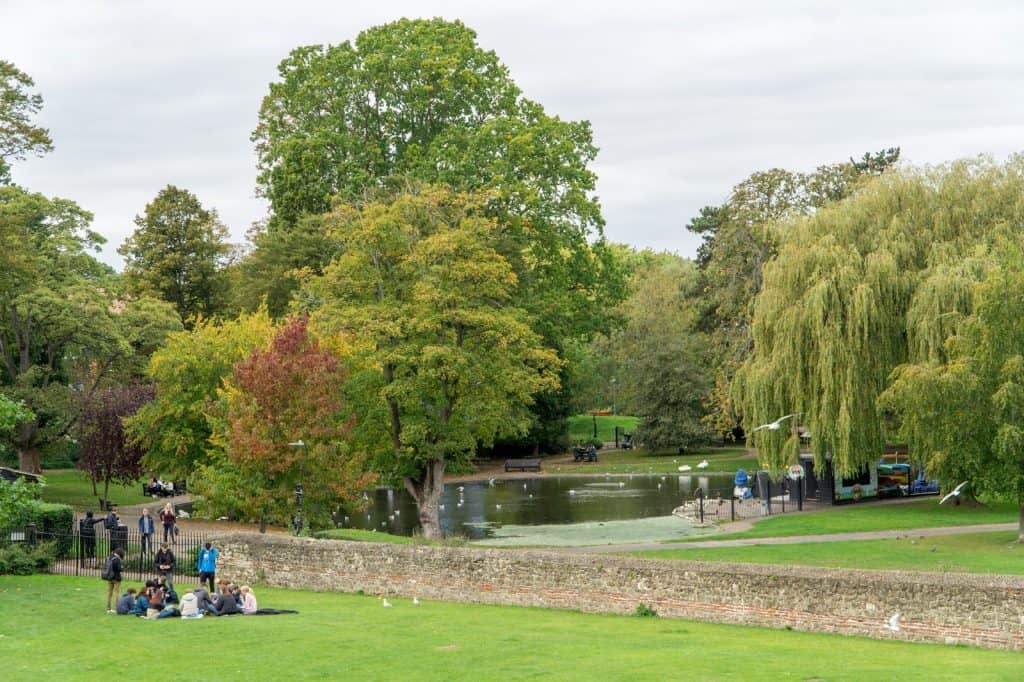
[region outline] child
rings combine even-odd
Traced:
[[[255,595],[250,586],[244,584],[240,589],[240,591],[243,596],[243,600],[242,613],[250,615],[255,614],[258,610],[258,605]]]

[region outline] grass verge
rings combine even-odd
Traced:
[[[297,616],[148,620],[104,615],[105,586],[97,579],[34,576],[24,578],[0,577],[0,651],[5,680],[95,680],[140,675],[140,656],[170,642],[178,652],[203,652],[206,663],[160,665],[161,680],[196,679],[198,666],[209,679],[268,679],[478,680],[483,679],[633,680],[638,679],[709,680],[740,674],[747,679],[806,679],[839,680],[891,679],[914,680],[1019,680],[1021,662],[1019,653],[700,623],[672,619],[598,615],[542,609],[459,604],[427,601],[416,607],[407,600],[389,596],[394,608],[384,608],[376,597],[255,587],[261,606],[299,609]],[[218,650],[232,655],[210,654],[211,643]]]
[[[667,473],[678,474],[680,466],[688,465],[692,468],[688,473],[695,475],[701,473],[696,464],[707,458],[709,464],[706,473],[734,472],[740,468],[752,471],[757,469],[757,458],[743,447],[726,447],[724,448],[709,448],[683,455],[673,454],[653,454],[643,450],[598,451],[598,462],[570,462],[559,464],[545,464],[545,471],[552,474],[569,473],[587,473],[591,474],[616,473]]]
[[[1005,575],[1024,575],[1024,545],[1016,544],[1017,532],[990,532],[917,538],[912,536],[898,539],[819,543],[806,543],[795,545],[758,545],[739,547],[702,548],[641,552],[634,555],[650,558],[703,561],[718,561],[827,567],[956,573],[981,573]]]
[[[997,502],[976,506],[940,506],[937,498],[930,497],[897,504],[866,503],[842,506],[814,512],[792,513],[761,519],[750,530],[712,536],[714,540],[789,536],[925,528],[1013,522],[1018,520],[1018,507],[1013,503]],[[678,539],[683,542],[709,538]]]
[[[49,502],[67,504],[79,510],[98,509],[98,502],[103,493],[102,483],[97,484],[97,495],[93,494],[92,484],[87,474],[74,468],[43,471],[46,484],[42,496],[44,501]],[[108,497],[115,503],[121,505],[133,505],[151,502],[162,506],[163,502],[143,495],[141,490],[142,482],[129,485],[110,483]]]

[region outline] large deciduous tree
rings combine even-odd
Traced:
[[[896,414],[902,436],[932,474],[946,481],[968,481],[970,486],[964,497],[988,494],[1015,500],[1020,508],[1019,541],[1024,542],[1024,338],[1024,237],[1011,227],[989,249],[979,248],[965,262],[956,295],[963,297],[955,309],[942,314],[934,308],[928,314],[950,315],[955,326],[934,329],[946,336],[926,354],[918,354],[918,362],[899,366],[880,402]]]
[[[144,467],[163,476],[185,479],[223,447],[209,442],[212,431],[207,414],[237,362],[249,356],[255,349],[265,347],[273,335],[273,324],[264,309],[221,324],[210,320],[199,320],[193,329],[170,335],[162,347],[152,355],[146,374],[156,387],[156,397],[140,409],[127,423],[130,440],[145,450]]]
[[[735,186],[723,205],[704,207],[686,228],[704,238],[698,252],[698,263],[706,281],[698,296],[705,308],[700,328],[711,335],[715,376],[708,421],[718,433],[731,434],[741,422],[742,412],[732,399],[731,385],[736,371],[748,358],[752,345],[750,328],[754,301],[762,287],[764,266],[775,256],[790,219],[812,214],[828,204],[848,196],[867,179],[883,172],[899,159],[899,148],[891,148],[872,154],[866,154],[859,160],[821,166],[810,173],[800,173],[776,168],[754,173]]]
[[[893,382],[892,370],[904,364],[916,366],[894,376],[904,381],[919,373],[927,390],[944,390],[941,382],[928,383],[929,367],[952,363],[951,357],[987,355],[991,365],[971,396],[979,401],[984,395],[993,413],[988,423],[1014,424],[1016,403],[1000,404],[1004,396],[1013,396],[1012,351],[970,347],[970,339],[959,340],[959,322],[972,311],[974,287],[988,269],[1004,229],[1024,224],[1024,158],[1016,156],[1003,166],[982,160],[922,171],[910,169],[881,176],[850,197],[791,224],[784,232],[776,259],[764,267],[764,285],[753,308],[753,353],[737,376],[735,395],[743,406],[746,427],[766,424],[785,414],[800,413],[812,436],[812,448],[819,462],[830,456],[836,471],[849,474],[878,459],[887,433],[878,398]],[[938,444],[916,437],[912,456],[935,463],[944,483],[954,483],[960,471],[977,473],[975,451],[996,449],[994,431],[959,413],[946,415],[963,425],[959,435],[964,447],[948,450],[949,461],[937,456]],[[762,430],[753,437],[763,462],[776,470],[796,459],[798,440],[782,431]],[[913,404],[903,403],[908,435],[920,434],[913,421],[930,418]],[[1016,482],[1019,470],[999,465],[984,477],[1004,476]],[[952,406],[969,393],[963,392],[934,400]],[[946,387],[956,391],[954,367]],[[977,344],[998,338],[981,336]],[[922,396],[917,407],[934,398]]]
[[[30,471],[39,471],[41,448],[67,435],[75,423],[81,398],[125,372],[134,353],[159,341],[160,334],[180,326],[176,315],[162,304],[149,300],[120,299],[112,272],[88,253],[104,241],[88,228],[92,216],[70,201],[45,197],[14,187],[0,187],[0,320],[0,384],[8,395],[24,401],[35,417],[19,423],[11,442],[19,453],[21,468]],[[148,313],[143,317],[134,313],[143,307]]]
[[[214,210],[204,208],[196,196],[187,190],[168,185],[145,208],[144,214],[135,217],[136,229],[117,251],[125,257],[125,278],[130,293],[154,295],[174,305],[182,319],[190,327],[198,317],[210,317],[223,311],[228,299],[223,269],[230,247],[226,242],[227,229],[219,220]]]
[[[314,526],[328,524],[331,514],[350,501],[374,479],[364,466],[364,457],[351,451],[346,440],[355,420],[342,397],[348,373],[336,354],[309,335],[307,317],[295,317],[277,329],[268,349],[257,349],[247,358],[237,363],[221,394],[223,409],[219,430],[213,437],[225,444],[224,454],[201,468],[196,483],[200,493],[206,492],[208,511],[260,523],[262,528],[269,522],[285,523],[294,512],[291,492],[301,484],[304,497],[304,510]]]
[[[106,387],[87,397],[78,422],[81,453],[78,467],[89,474],[94,484],[103,482],[103,499],[107,499],[111,481],[129,484],[138,480],[142,473],[141,461],[143,452],[138,446],[127,440],[123,420],[132,416],[153,397],[153,387],[136,384]]]
[[[336,236],[346,247],[311,293],[327,302],[317,315],[322,328],[351,338],[354,370],[349,389],[359,421],[353,434],[360,446],[376,458],[376,468],[390,478],[401,479],[418,504],[420,525],[426,537],[441,537],[438,508],[445,470],[465,468],[479,444],[489,446],[498,436],[523,434],[531,423],[529,408],[538,393],[556,388],[559,360],[530,328],[526,312],[513,304],[517,275],[497,249],[506,227],[484,214],[489,197],[454,194],[438,188],[428,188],[385,203],[339,207],[328,219]]]
[[[394,194],[410,182],[448,185],[456,191],[490,191],[485,213],[503,226],[493,245],[517,274],[510,299],[530,313],[531,325],[549,348],[558,350],[570,339],[609,327],[609,312],[624,294],[623,277],[603,241],[603,220],[595,192],[595,176],[590,166],[597,152],[588,121],[565,121],[546,113],[541,105],[524,97],[495,53],[480,48],[474,32],[458,21],[404,19],[365,30],[351,43],[297,48],[279,66],[279,78],[263,101],[254,137],[260,164],[259,191],[270,200],[273,213],[250,259],[262,267],[243,267],[243,288],[253,293],[252,306],[262,291],[270,295],[275,315],[307,271],[319,274],[341,246],[316,231],[324,225],[301,217],[326,212],[334,199],[354,204]],[[539,443],[544,433],[564,433],[565,396],[545,396],[536,402],[533,441]],[[275,257],[283,244],[297,244],[310,254],[303,259]]]
[[[42,109],[42,96],[38,94],[30,94],[28,90],[34,86],[33,80],[9,61],[0,60],[0,186],[10,182],[10,162],[14,160],[24,160],[28,154],[41,155],[52,150],[52,144],[48,130],[34,124],[31,119]]]

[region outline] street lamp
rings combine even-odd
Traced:
[[[291,447],[302,448],[302,456],[300,460],[299,482],[295,487],[295,496],[297,508],[297,512],[294,521],[295,531],[296,535],[301,535],[303,527],[302,510],[302,503],[304,491],[303,483],[304,481],[304,465],[306,454],[306,445],[301,439],[287,444]]]
[[[610,380],[612,389],[613,399],[613,407],[612,412],[613,416],[617,414],[616,395],[616,380],[613,376]]]

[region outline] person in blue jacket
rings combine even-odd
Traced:
[[[148,553],[153,551],[153,537],[155,533],[155,527],[154,520],[148,508],[144,508],[138,521],[138,525],[141,541],[141,552]]]
[[[209,591],[214,594],[215,588],[215,584],[216,562],[218,554],[217,550],[213,548],[211,542],[206,542],[203,549],[199,552],[197,566],[200,575],[199,580],[201,586],[206,580],[209,584]]]

